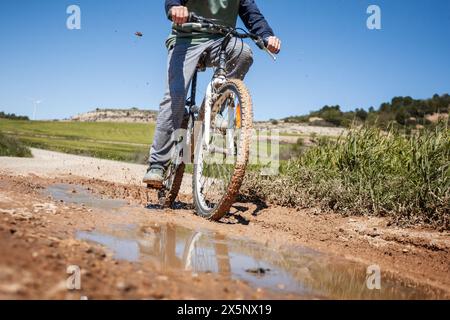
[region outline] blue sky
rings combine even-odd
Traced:
[[[394,96],[409,95],[419,99],[450,92],[450,0],[258,0],[259,6],[283,43],[283,51],[276,62],[255,48],[255,63],[246,81],[252,93],[256,119],[260,120],[307,113],[326,104],[339,104],[345,109],[377,107]],[[0,110],[32,116],[32,99],[43,100],[37,112],[37,119],[63,118],[99,107],[135,107],[157,109],[164,90],[167,53],[164,44],[171,24],[165,19],[162,0],[1,0],[0,8]],[[68,30],[66,26],[66,8],[72,4],[80,5],[82,13],[82,30]],[[367,7],[371,4],[380,5],[382,12],[382,30],[367,30]],[[145,33],[142,38],[134,37],[136,30]],[[209,76],[202,75],[201,90]]]

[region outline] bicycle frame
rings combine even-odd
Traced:
[[[218,66],[211,81],[208,85],[206,91],[204,103],[204,110],[205,114],[203,123],[204,129],[203,141],[207,149],[209,147],[211,120],[211,114],[212,108],[214,101],[214,93],[215,89],[219,88],[226,80],[226,72],[227,56],[226,49],[228,44],[232,37],[231,35],[227,35],[222,41],[221,48],[219,54],[219,59]],[[189,116],[194,116],[197,111],[196,100],[197,85],[198,75],[198,67],[194,74],[191,85],[191,93],[190,97],[186,100],[186,106],[189,107]]]
[[[217,31],[224,35],[219,54],[218,66],[210,83],[208,84],[205,96],[204,110],[205,114],[204,119],[204,131],[203,140],[208,152],[209,150],[210,133],[211,123],[211,114],[214,96],[214,90],[218,88],[226,82],[226,76],[227,54],[226,49],[231,39],[235,37],[240,39],[249,38],[254,41],[259,48],[269,54],[272,59],[276,60],[276,56],[267,49],[262,38],[256,35],[247,32],[243,33],[238,33],[239,28],[233,28],[219,25],[208,19],[198,16],[194,13],[190,13],[189,20],[190,22],[184,24],[184,26],[194,29],[198,28],[199,29],[205,28]],[[189,114],[190,116],[194,115],[196,110],[191,110],[196,107],[196,91],[198,72],[198,68],[194,75],[191,86],[191,97],[187,100],[186,104],[189,108]],[[229,123],[234,119],[230,119]]]

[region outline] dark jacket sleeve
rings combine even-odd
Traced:
[[[264,16],[263,16],[254,0],[240,0],[239,15],[245,25],[250,32],[262,37],[264,39],[275,35],[272,29],[269,25]]]
[[[169,16],[169,12],[172,7],[175,6],[180,6],[185,4],[183,3],[187,2],[183,0],[165,0],[165,9],[167,16]]]

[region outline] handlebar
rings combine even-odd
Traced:
[[[245,31],[241,33],[235,28],[218,24],[213,19],[209,19],[199,16],[193,12],[190,12],[189,15],[188,22],[181,25],[181,28],[194,31],[195,30],[202,31],[207,30],[211,30],[211,33],[217,33],[225,35],[231,34],[235,37],[242,39],[249,38],[256,44],[258,48],[264,51],[275,61],[277,60],[277,57],[271,52],[267,49],[265,41],[262,37]],[[171,14],[169,12],[169,19],[172,20]]]

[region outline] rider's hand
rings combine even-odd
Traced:
[[[272,37],[267,38],[267,48],[270,52],[274,54],[278,54],[280,52],[281,48],[281,40],[274,36],[270,36]]]
[[[188,22],[189,16],[188,8],[184,6],[175,6],[171,8],[170,13],[172,20],[175,24],[183,24],[187,22]]]

